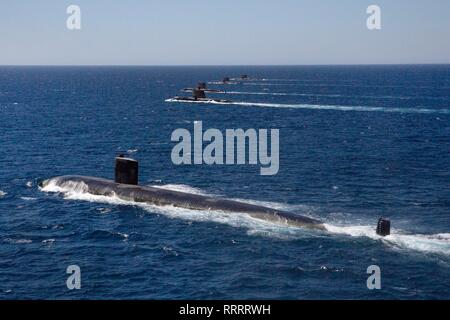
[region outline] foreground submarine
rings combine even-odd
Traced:
[[[137,161],[120,155],[116,158],[115,173],[115,181],[95,177],[75,176],[64,176],[52,178],[44,181],[40,183],[40,187],[45,187],[52,184],[61,187],[78,185],[82,185],[85,192],[95,195],[108,196],[114,195],[123,200],[152,204],[160,206],[168,205],[197,210],[216,210],[228,212],[247,214],[254,218],[281,224],[285,224],[294,226],[327,231],[324,225],[321,221],[288,212],[262,206],[256,205],[225,199],[215,198],[207,196],[192,194],[152,187],[138,185],[138,178],[139,170]],[[377,234],[384,236],[389,235],[390,231],[390,221],[385,219],[380,219],[377,228]]]

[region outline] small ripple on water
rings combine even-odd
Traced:
[[[20,239],[4,238],[3,241],[10,244],[31,244],[33,241],[30,239]]]
[[[37,198],[31,197],[21,197],[19,198],[25,201],[32,201],[37,200]]]

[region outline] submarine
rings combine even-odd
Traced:
[[[93,195],[108,196],[115,196],[123,200],[156,205],[161,206],[170,206],[198,210],[215,210],[239,214],[246,214],[256,219],[267,221],[279,224],[312,229],[323,231],[327,231],[324,223],[318,220],[293,213],[272,208],[227,199],[187,193],[146,186],[139,186],[139,166],[136,160],[120,155],[115,159],[115,177],[114,181],[101,178],[72,175],[57,177],[42,181],[39,185],[42,189],[50,184],[64,188],[65,187],[81,186],[84,191]],[[391,224],[389,219],[380,218],[378,222],[376,231],[378,235],[384,237],[390,235]]]
[[[246,74],[243,74],[238,77],[233,78],[227,77],[226,77],[222,80],[222,84],[237,84],[244,81],[248,81],[252,79]]]
[[[184,102],[182,101],[190,102],[194,102],[215,103],[230,103],[233,101],[222,99],[211,99],[206,97],[206,92],[213,92],[213,91],[197,87],[197,88],[190,90],[192,89],[185,89],[185,91],[192,91],[192,95],[191,97],[187,97],[177,96],[171,99],[173,101],[177,101]],[[219,93],[219,91],[215,91],[215,93]]]
[[[115,196],[123,200],[152,204],[160,206],[172,206],[196,210],[215,210],[239,214],[246,214],[256,219],[268,221],[281,224],[322,230],[326,230],[322,222],[308,217],[301,216],[296,214],[262,206],[245,203],[232,200],[201,195],[187,193],[146,186],[140,186],[138,183],[138,175],[139,169],[137,161],[120,155],[116,158],[115,171],[115,181],[100,178],[71,175],[52,178],[39,183],[41,188],[51,185],[62,187],[80,186],[86,192],[93,195],[108,196]]]
[[[236,85],[240,83],[240,81],[239,83],[240,78],[231,78],[227,76],[228,77],[225,77],[221,80],[217,80],[209,82],[208,82],[209,84],[224,85]]]
[[[207,88],[207,84],[204,82],[200,82],[199,84],[198,82],[197,88],[185,88],[180,91],[185,92],[193,92],[196,90],[200,90],[206,93],[226,93],[224,90],[212,89]]]

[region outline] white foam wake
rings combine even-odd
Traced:
[[[246,95],[269,96],[288,96],[311,97],[338,98],[349,98],[372,99],[376,100],[377,99],[400,100],[409,100],[413,99],[418,98],[413,96],[377,95],[353,95],[331,94],[326,94],[304,93],[294,93],[272,92],[260,92],[238,91],[224,91],[223,94],[238,95]],[[446,97],[420,97],[425,99],[438,100],[449,99]]]
[[[337,80],[311,79],[294,79],[268,78],[264,78],[260,80],[262,81],[266,81],[281,82],[356,82],[356,80],[351,80],[341,79]]]
[[[407,234],[400,230],[393,229],[391,235],[386,237],[382,237],[376,234],[376,232],[373,226],[338,226],[326,224],[326,227],[329,232],[354,237],[367,237],[376,240],[382,241],[388,245],[401,249],[407,249],[424,252],[439,253],[447,255],[450,255],[450,233],[429,235],[421,234]]]
[[[312,87],[342,87],[365,88],[403,88],[431,89],[448,90],[450,87],[439,87],[420,85],[368,85],[354,84],[356,83],[350,84],[343,84],[337,83],[329,84],[331,83],[325,84],[315,84],[293,83],[277,83],[255,82],[249,82],[245,83],[241,83],[245,86],[275,86],[277,87],[282,86],[284,87],[289,86]]]
[[[327,110],[365,112],[377,112],[400,113],[408,113],[431,114],[450,114],[450,109],[434,109],[421,107],[411,108],[380,107],[362,106],[353,106],[331,105],[296,104],[286,104],[266,103],[244,102],[226,102],[210,100],[206,101],[182,101],[175,99],[167,99],[166,102],[190,103],[194,103],[218,105],[232,105],[250,107],[276,108],[297,109]]]
[[[225,91],[224,94],[237,95],[255,95],[276,96],[292,96],[313,97],[342,97],[342,95],[336,94],[316,94],[296,93],[291,93],[271,92],[258,92],[238,91]]]
[[[0,199],[4,197],[6,194],[7,196],[7,193],[1,190],[0,191]]]
[[[255,219],[245,214],[235,214],[228,212],[185,209],[171,206],[160,206],[123,200],[114,195],[108,196],[98,196],[87,193],[87,185],[81,182],[77,183],[70,182],[58,187],[53,182],[40,190],[47,192],[63,193],[65,199],[77,200],[114,205],[123,205],[139,207],[150,213],[163,215],[172,218],[201,222],[214,222],[246,229],[248,234],[272,237],[287,240],[292,240],[305,238],[329,236],[329,234],[286,225],[281,225],[267,221]],[[340,226],[329,224],[324,224],[330,234],[368,238],[382,242],[391,247],[430,253],[436,253],[450,255],[450,233],[430,235],[416,234],[417,235],[407,234],[400,230],[392,229],[392,235],[385,237],[378,236],[375,231],[375,226]],[[302,205],[295,206],[277,203],[235,199],[244,202],[262,205],[288,211],[301,211],[303,215],[309,215],[310,207]],[[161,187],[167,189],[185,192],[189,190],[202,194],[207,194],[199,189],[184,185],[166,185]]]

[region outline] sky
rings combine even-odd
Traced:
[[[124,0],[0,0],[0,65],[291,65],[342,64],[389,64],[450,63],[450,0],[227,0]],[[66,28],[67,7],[74,4],[81,8],[81,30],[70,30]],[[367,30],[367,6],[374,4],[381,8],[381,30]]]

